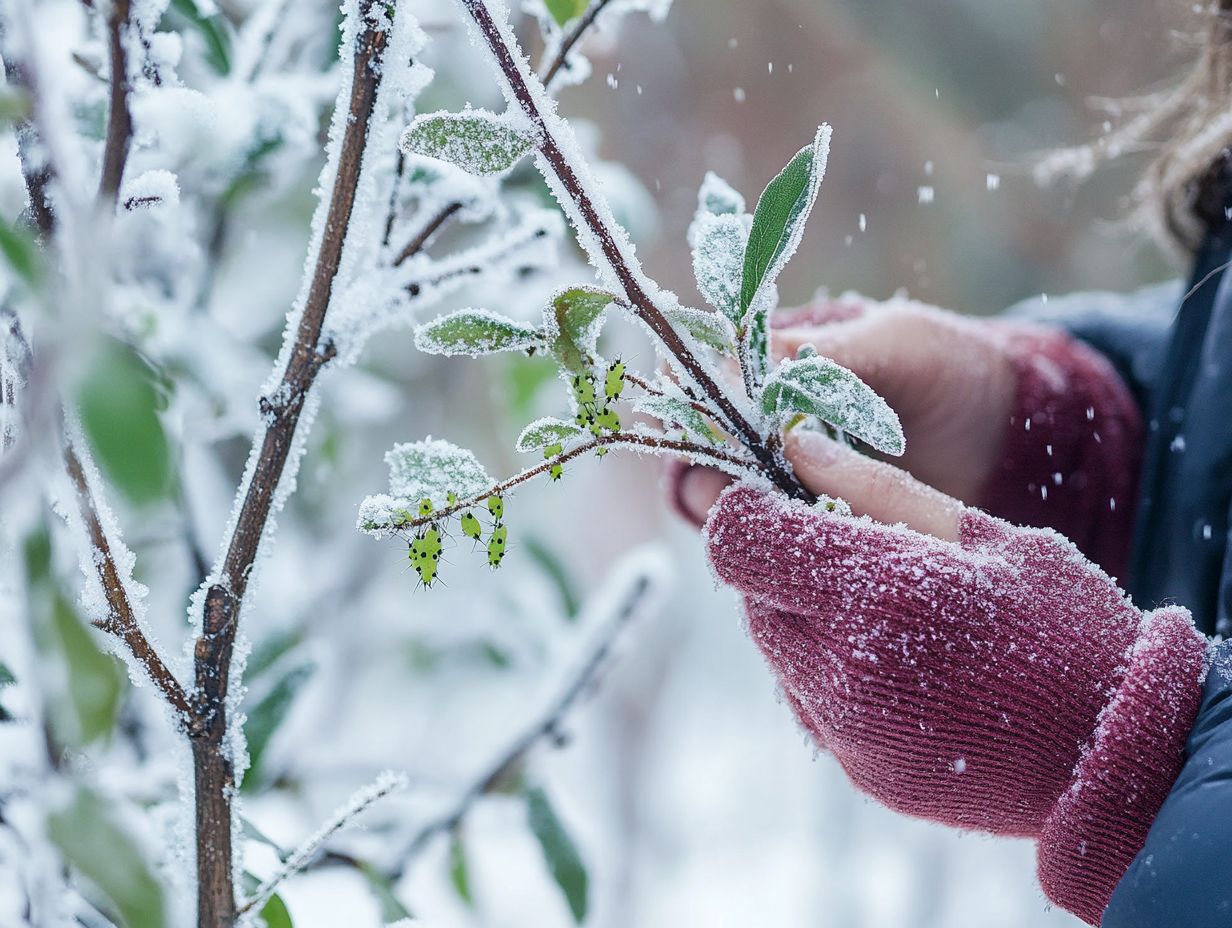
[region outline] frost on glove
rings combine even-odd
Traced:
[[[1207,645],[1180,607],[1143,614],[1068,542],[1049,530],[1020,529],[971,509],[962,516],[960,542],[953,543],[766,495],[743,484],[726,490],[705,526],[709,555],[718,577],[744,594],[751,634],[775,672],[790,706],[818,744],[833,753],[855,785],[898,811],[966,829],[1036,838],[1041,883],[1050,900],[1095,925],[1181,767],[1183,746],[1199,704]]]

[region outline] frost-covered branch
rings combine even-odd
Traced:
[[[531,123],[543,172],[572,213],[581,242],[596,263],[607,267],[637,315],[650,329],[675,360],[683,375],[695,383],[721,417],[757,460],[764,474],[790,496],[813,501],[813,495],[798,482],[780,455],[775,453],[749,418],[741,411],[673,326],[650,294],[658,290],[644,275],[611,211],[596,188],[582,179],[588,172],[576,154],[568,155],[559,137],[564,130],[558,117],[541,104],[547,93],[529,68],[505,26],[498,25],[485,0],[458,0],[474,23],[502,75],[508,101]]]
[[[131,89],[128,73],[128,57],[126,44],[134,27],[131,21],[131,0],[112,0],[106,15],[107,45],[110,74],[108,118],[98,196],[112,205],[117,201],[133,133],[133,124],[129,101]]]
[[[234,774],[232,768],[228,703],[232,659],[248,583],[290,461],[296,455],[299,422],[319,372],[338,353],[334,344],[322,337],[333,288],[341,263],[360,181],[369,129],[374,119],[390,25],[378,17],[385,7],[374,0],[360,0],[351,10],[348,28],[353,43],[348,95],[342,97],[334,126],[342,125],[335,174],[307,294],[296,325],[288,327],[284,369],[276,388],[264,397],[261,404],[266,423],[257,440],[224,557],[205,594],[201,633],[195,645],[196,712],[200,725],[193,740],[196,804],[198,901],[200,926],[227,928],[235,917],[232,854]]]
[[[562,38],[558,49],[552,59],[543,72],[542,81],[545,87],[552,88],[555,78],[565,69],[569,68],[568,59],[573,50],[595,23],[599,15],[610,4],[611,0],[592,0],[585,12],[576,23]]]
[[[84,468],[70,441],[65,439],[63,454],[66,469],[75,491],[81,518],[89,538],[98,580],[108,603],[109,617],[95,622],[97,628],[121,639],[134,659],[142,666],[153,684],[168,702],[180,723],[186,726],[190,723],[192,713],[188,697],[179,681],[163,661],[140,626],[126,587],[121,577]]]
[[[238,916],[264,905],[286,879],[305,870],[330,839],[380,799],[407,787],[408,781],[405,774],[386,772],[373,783],[351,797],[335,811],[320,829],[288,856],[272,876],[263,882],[257,889],[237,910]]]

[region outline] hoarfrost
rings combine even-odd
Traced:
[[[522,453],[536,451],[551,445],[566,442],[586,435],[585,431],[572,423],[552,417],[544,417],[529,424],[521,433],[516,443],[516,450]]]
[[[446,509],[451,492],[459,499],[465,499],[487,490],[494,482],[472,452],[442,440],[435,440],[430,437],[422,441],[395,445],[385,456],[389,471],[389,493],[366,497],[360,505],[357,529],[379,538],[411,520],[423,499],[431,500],[434,509]]]
[[[699,216],[690,227],[689,239],[693,249],[693,269],[698,288],[707,301],[731,321],[739,323],[740,315],[739,305],[745,246],[747,238],[747,225],[739,214],[716,215],[707,213]]]

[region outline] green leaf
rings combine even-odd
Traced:
[[[250,771],[244,782],[245,788],[255,788],[262,783],[262,763],[264,755],[274,735],[286,716],[297,695],[317,669],[314,664],[303,664],[295,667],[278,679],[262,699],[248,711],[244,727],[250,761]]]
[[[551,349],[561,366],[571,373],[579,373],[591,366],[607,308],[619,298],[602,289],[581,286],[571,288],[554,295],[545,316],[545,329],[553,334]]]
[[[720,313],[688,308],[678,305],[663,309],[663,314],[674,326],[683,329],[700,342],[723,353],[734,353],[736,342],[736,330],[727,317]]]
[[[52,700],[51,710],[55,734],[62,743],[80,747],[105,737],[113,730],[119,709],[124,685],[123,672],[115,659],[100,650],[70,601],[57,591],[49,591],[50,601],[39,625],[38,642],[41,650],[63,662],[66,672],[67,692],[57,692]]]
[[[44,271],[43,255],[31,234],[21,229],[13,227],[0,220],[0,253],[12,271],[30,286],[35,286],[42,279]]]
[[[699,290],[708,302],[736,325],[741,324],[740,297],[744,253],[747,235],[743,217],[731,214],[719,215],[704,214],[696,220],[690,228],[694,275]]]
[[[538,138],[528,125],[517,121],[507,114],[496,114],[485,110],[468,109],[460,113],[439,112],[417,116],[401,137],[401,149],[408,154],[430,157],[450,163],[470,174],[484,176],[504,174],[535,147]]]
[[[15,683],[16,679],[9,668],[2,662],[0,662],[0,687],[11,685]]]
[[[546,5],[556,23],[562,27],[572,20],[583,14],[588,6],[588,0],[545,0]]]
[[[588,908],[588,875],[576,846],[564,828],[544,791],[536,787],[526,791],[529,825],[542,850],[551,875],[563,893],[576,923],[581,924],[585,919]]]
[[[246,663],[245,670],[245,679],[250,682],[258,678],[301,642],[302,638],[302,630],[298,628],[287,628],[268,635],[254,647]]]
[[[258,916],[264,923],[267,928],[294,928],[290,913],[281,897],[274,893],[262,908]]]
[[[369,887],[377,901],[380,908],[381,923],[386,924],[413,917],[412,913],[397,897],[392,882],[383,874],[370,864],[366,862],[360,862],[360,870],[368,881]]]
[[[503,393],[510,412],[516,418],[525,419],[534,413],[536,398],[543,387],[556,380],[559,368],[555,359],[544,354],[533,357],[517,354],[507,355],[507,361],[503,378],[505,389]]]
[[[634,407],[634,411],[657,418],[666,425],[677,425],[687,432],[692,433],[715,444],[722,443],[722,437],[716,432],[709,419],[686,402],[669,396],[646,396],[638,400]]]
[[[415,345],[425,353],[447,356],[465,355],[475,357],[501,352],[530,350],[542,346],[542,337],[538,331],[501,315],[480,309],[463,309],[437,318],[416,328]]]
[[[474,901],[471,887],[468,863],[460,831],[455,830],[451,836],[449,855],[450,882],[461,900],[469,907],[473,907]]]
[[[742,362],[755,383],[761,382],[769,363],[768,319],[772,306],[771,289],[782,269],[798,248],[808,216],[815,202],[825,171],[831,133],[829,125],[822,125],[812,144],[802,149],[766,187],[757,204],[744,255],[739,308],[743,321],[744,356]]]
[[[561,600],[561,606],[566,618],[572,622],[578,617],[581,607],[581,602],[564,562],[539,538],[533,535],[523,539],[523,544],[532,558],[552,581],[556,588]]]
[[[77,397],[83,428],[103,473],[136,504],[148,503],[161,497],[169,487],[171,475],[168,443],[156,411],[161,403],[150,368],[129,348],[111,340],[92,360],[78,386]]]
[[[125,928],[160,928],[167,923],[163,889],[133,839],[115,819],[113,806],[84,787],[78,787],[71,802],[48,816],[47,834],[69,863],[110,901]]]
[[[744,216],[746,207],[744,197],[723,179],[713,172],[708,172],[699,190],[697,209],[695,219],[708,215],[716,216],[725,215]]]
[[[762,397],[762,411],[784,421],[800,413],[814,416],[886,454],[901,455],[905,449],[905,440],[899,418],[885,401],[855,374],[829,359],[816,355],[797,360],[784,361],[767,380]]]
[[[204,42],[206,50],[206,59],[214,70],[221,75],[229,74],[231,67],[231,52],[232,40],[230,26],[224,15],[216,11],[207,15],[203,14],[195,0],[171,0],[170,11],[184,21],[188,27],[198,32]]]
[[[549,417],[540,419],[528,425],[522,432],[516,442],[516,450],[522,453],[537,451],[555,444],[564,443],[588,434],[585,430],[572,423]]]

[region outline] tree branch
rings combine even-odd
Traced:
[[[705,457],[718,463],[750,473],[758,473],[758,466],[755,461],[737,456],[724,446],[707,446],[687,441],[637,433],[617,432],[603,435],[566,450],[495,485],[480,493],[467,498],[447,507],[435,510],[430,516],[415,517],[397,526],[399,530],[412,529],[431,524],[452,515],[474,507],[492,497],[502,495],[522,484],[549,471],[552,467],[564,464],[589,452],[605,446],[622,445],[646,449],[653,452]]]
[[[595,23],[599,15],[612,0],[592,0],[585,12],[571,31],[565,35],[557,52],[543,74],[542,81],[546,88],[551,88],[554,80],[563,68],[568,68],[567,59],[574,48]]]
[[[126,32],[134,27],[130,21],[131,7],[130,0],[111,0],[111,5],[106,17],[108,58],[110,67],[109,111],[98,197],[114,205],[117,200],[132,139],[133,125],[129,102],[131,88],[128,76],[127,50],[125,46]]]
[[[539,136],[539,153],[573,204],[582,223],[598,245],[598,258],[606,262],[618,280],[636,314],[654,333],[706,396],[757,460],[766,476],[790,496],[812,502],[816,498],[797,481],[781,457],[769,448],[758,431],[746,418],[708,372],[648,295],[635,265],[618,242],[618,230],[609,227],[602,217],[599,204],[585,188],[574,166],[562,149],[530,89],[524,61],[517,56],[483,0],[458,0],[470,16],[504,77],[511,99],[531,122]]]
[[[97,555],[93,559],[111,614],[107,620],[94,623],[100,630],[120,638],[149,676],[153,684],[171,706],[180,722],[187,727],[191,717],[190,703],[183,687],[152,646],[138,624],[128,593],[121,579],[82,464],[70,442],[65,440],[63,454],[66,469],[75,489],[81,517],[89,535],[91,544]]]
[[[369,129],[375,109],[388,33],[375,27],[370,16],[376,0],[362,0],[356,15],[357,36],[352,67],[352,83],[339,159],[320,246],[308,292],[279,388],[261,404],[268,423],[221,567],[212,586],[206,591],[202,628],[194,650],[196,677],[195,710],[200,725],[194,730],[193,749],[196,796],[198,919],[199,928],[231,928],[236,915],[232,860],[232,824],[231,795],[236,785],[227,746],[229,739],[227,709],[231,667],[240,616],[250,577],[295,440],[295,432],[308,396],[321,369],[335,356],[334,346],[320,341],[355,202]]]

